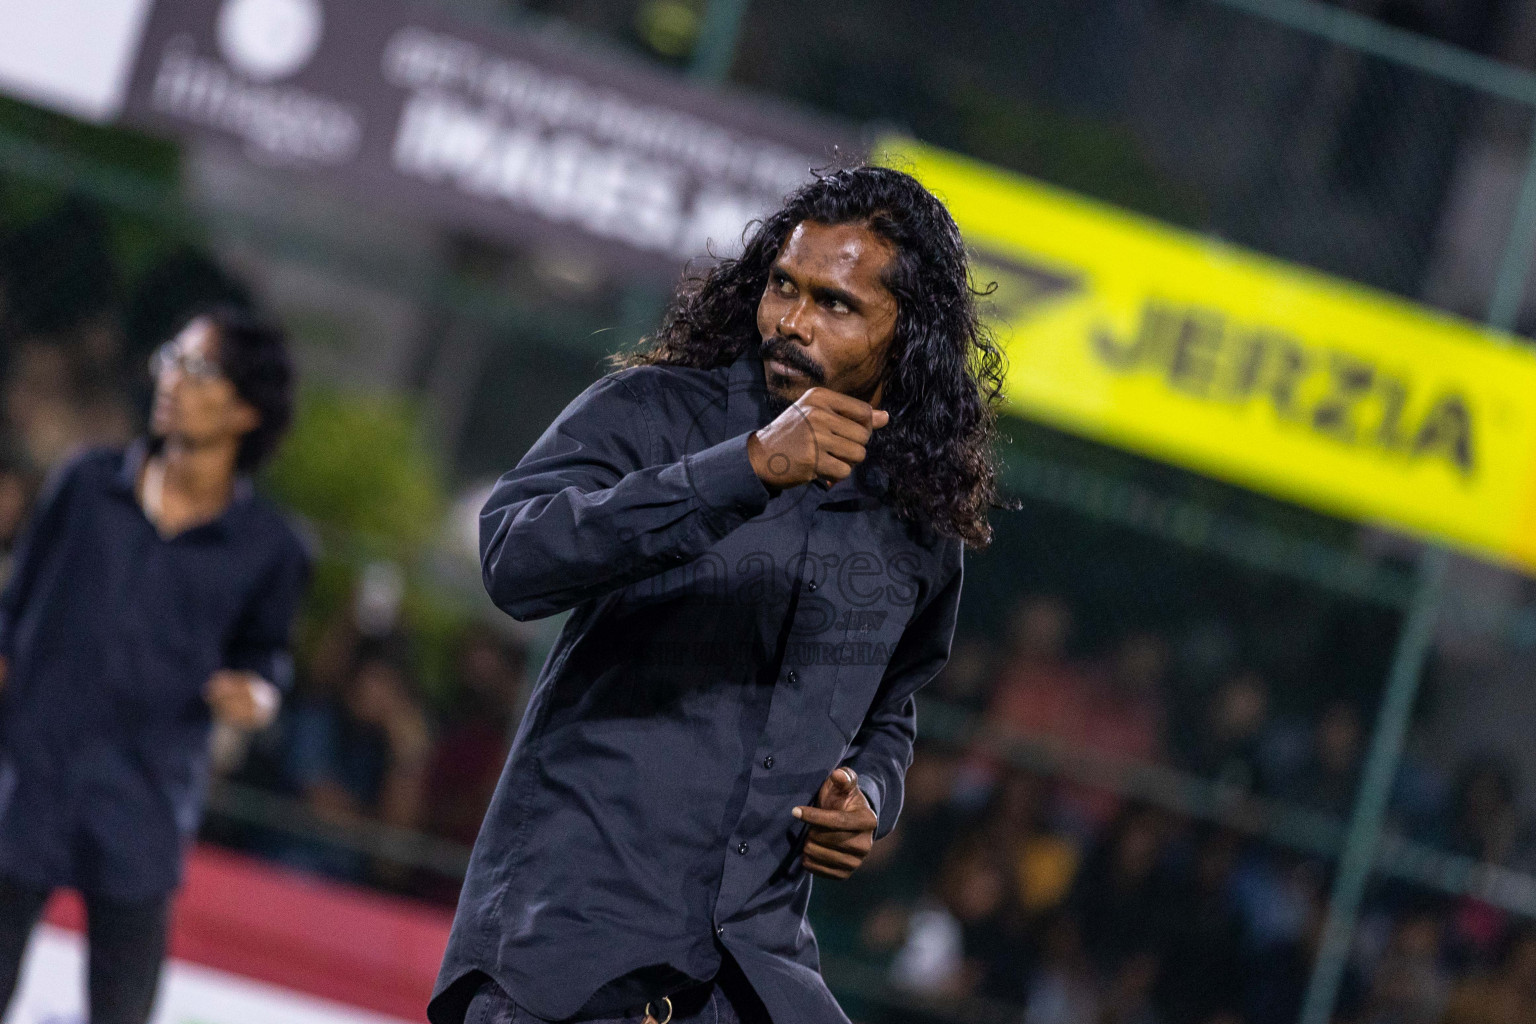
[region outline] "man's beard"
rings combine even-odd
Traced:
[[[775,359],[804,374],[814,386],[825,385],[826,371],[822,366],[803,352],[800,347],[776,335],[771,335],[762,341],[760,349],[760,357]]]
[[[760,358],[774,358],[802,371],[811,380],[810,387],[826,386],[826,378],[824,369],[794,348],[790,343],[771,338],[764,340],[760,353]],[[883,375],[877,371],[868,380],[841,392],[869,403],[879,389]],[[794,402],[775,389],[770,381],[767,390],[769,407],[777,416]]]

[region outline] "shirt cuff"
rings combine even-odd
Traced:
[[[709,515],[715,518],[746,519],[758,514],[765,509],[770,497],[768,489],[752,467],[747,448],[750,433],[744,433],[684,458],[688,481]]]
[[[264,652],[247,652],[237,653],[227,659],[226,668],[237,671],[252,672],[274,685],[285,694],[292,690],[294,679],[294,669],[292,657],[286,650]]]
[[[875,814],[878,822],[880,818],[880,811],[882,802],[882,795],[878,785],[872,776],[859,773],[855,783],[864,795],[870,807]],[[876,838],[883,836],[877,823]]]

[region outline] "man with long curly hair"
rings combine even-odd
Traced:
[[[820,976],[816,944],[805,917],[813,876],[845,879],[897,821],[916,728],[914,694],[947,660],[960,596],[963,547],[989,543],[988,509],[995,504],[994,409],[1003,382],[1000,352],[980,324],[960,233],[942,204],[907,174],[874,166],[819,175],[752,231],[743,252],[680,287],[660,330],[567,407],[523,459],[499,481],[480,516],[483,581],[496,604],[520,621],[572,610],[538,682],[474,850],[429,1017],[437,1024],[554,1021],[847,1022]]]

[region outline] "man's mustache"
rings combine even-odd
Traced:
[[[764,358],[774,359],[804,374],[816,384],[824,384],[826,377],[825,370],[813,360],[798,346],[778,336],[771,336],[763,340],[761,351]]]

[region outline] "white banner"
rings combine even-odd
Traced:
[[[132,66],[152,0],[0,0],[0,91],[92,121],[103,122],[115,119],[122,107]]]

